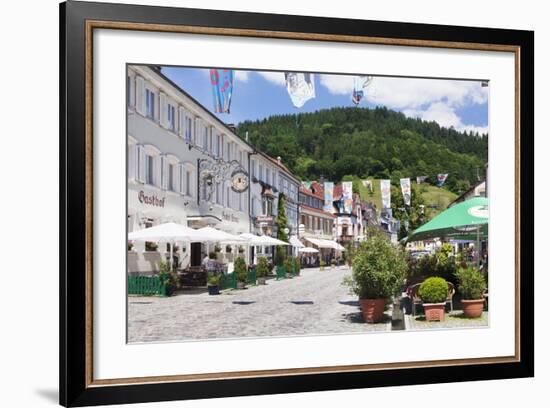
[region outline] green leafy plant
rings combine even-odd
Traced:
[[[257,277],[263,277],[267,276],[270,271],[268,261],[266,257],[260,257],[259,256],[256,270],[257,274]]]
[[[353,263],[352,275],[344,278],[343,284],[349,286],[352,293],[354,293],[361,299],[388,299],[398,291],[404,279],[407,266],[405,260],[405,256],[401,248],[395,246],[381,233],[373,229],[369,234],[369,239],[365,242],[361,242],[356,252]]]
[[[218,257],[217,256],[216,252],[210,252],[209,254],[209,258],[213,260],[214,260]]]
[[[483,293],[486,287],[485,279],[482,273],[474,267],[460,268],[455,274],[458,282],[458,289],[461,294],[463,300],[476,300],[483,299]]]
[[[127,250],[130,251],[133,249],[134,244],[130,242],[128,242],[127,246]]]
[[[221,247],[219,245],[215,245],[214,250],[214,252],[218,253],[221,252]]]
[[[239,246],[238,248],[238,252],[241,254],[245,252],[245,250],[244,246]]]
[[[232,246],[230,245],[226,245],[226,248],[225,249],[226,253],[231,253],[232,251]]]
[[[423,282],[420,286],[419,291],[419,295],[424,303],[441,303],[445,301],[447,297],[448,293],[448,285],[446,281],[442,278],[438,277],[430,277]]]
[[[148,251],[157,251],[158,247],[158,244],[154,243],[156,242],[151,242],[147,241],[145,243],[145,250]]]
[[[170,270],[170,264],[162,260],[159,265],[159,275],[160,282],[170,288],[174,289],[178,288],[179,284],[179,280],[177,274]]]
[[[300,274],[301,266],[300,258],[298,257],[294,257],[293,259],[294,263],[294,267],[297,275],[299,275]]]
[[[220,276],[216,274],[212,273],[209,273],[208,276],[207,285],[210,286],[218,286],[220,281]]]
[[[291,273],[293,272],[294,264],[293,257],[287,256],[284,262],[284,266],[286,273],[292,274]]]
[[[276,247],[275,260],[275,264],[278,266],[284,266],[286,258],[287,258],[286,247],[285,249],[282,245]]]
[[[238,257],[235,259],[234,266],[234,273],[236,273],[237,279],[240,282],[246,282],[247,278],[247,269],[245,261],[243,257]]]
[[[326,262],[325,261],[321,259],[319,265],[320,265],[320,269],[322,269],[326,266]]]

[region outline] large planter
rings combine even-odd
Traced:
[[[476,300],[461,300],[461,303],[464,316],[470,318],[477,318],[481,316],[483,312],[484,306],[484,299],[480,299]]]
[[[258,277],[257,280],[257,284],[260,285],[266,285],[266,277]]]
[[[175,291],[176,288],[172,285],[166,285],[165,290],[165,296],[169,297],[172,296]]]
[[[384,313],[385,306],[386,300],[382,298],[383,299],[361,299],[359,300],[361,307],[363,318],[366,323],[376,323],[382,320]]]
[[[427,321],[444,321],[445,315],[445,302],[441,303],[423,303],[425,315]]]
[[[245,289],[246,285],[246,284],[247,283],[238,281],[237,284],[237,289]]]
[[[218,285],[208,286],[208,291],[209,295],[218,295],[220,294],[219,287]]]

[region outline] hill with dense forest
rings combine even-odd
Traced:
[[[322,174],[326,180],[338,182],[346,176],[356,176],[362,178],[390,178],[395,185],[401,177],[431,176],[427,183],[435,183],[435,174],[449,173],[445,188],[455,193],[461,193],[478,180],[478,176],[484,178],[485,164],[487,160],[488,136],[461,132],[440,126],[436,123],[407,117],[403,114],[381,107],[373,109],[348,107],[322,110],[316,112],[274,116],[258,121],[246,121],[239,124],[237,132],[243,139],[248,131],[249,142],[273,157],[280,156],[295,175],[304,180],[317,180]]]

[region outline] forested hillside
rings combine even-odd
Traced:
[[[430,176],[429,182],[435,183],[435,175],[439,173],[450,173],[445,187],[456,193],[461,193],[479,178],[483,178],[487,154],[487,135],[468,134],[441,127],[436,122],[425,122],[418,119],[407,118],[404,114],[383,108],[336,108],[309,113],[275,116],[260,121],[240,123],[238,133],[242,138],[248,132],[250,142],[273,157],[281,156],[283,160],[297,176],[304,180],[318,179],[321,174],[328,180],[339,182],[346,174],[363,178],[391,178],[394,183],[403,177]]]

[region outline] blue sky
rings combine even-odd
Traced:
[[[461,131],[488,132],[488,101],[489,87],[482,87],[479,81],[468,81],[382,77],[375,77],[367,89],[365,98],[361,102],[360,106],[367,107],[383,106],[402,112],[408,116],[438,122],[441,126],[452,127]],[[308,101],[300,108],[294,107],[287,93],[282,72],[248,71],[236,71],[235,81],[230,114],[216,114],[223,122],[237,124],[243,121],[260,119],[276,114],[285,114],[314,111],[326,108],[348,106],[356,106],[350,101],[354,76],[315,74],[316,97]],[[163,73],[208,109],[213,111],[213,100],[208,69],[171,67],[162,67]]]

